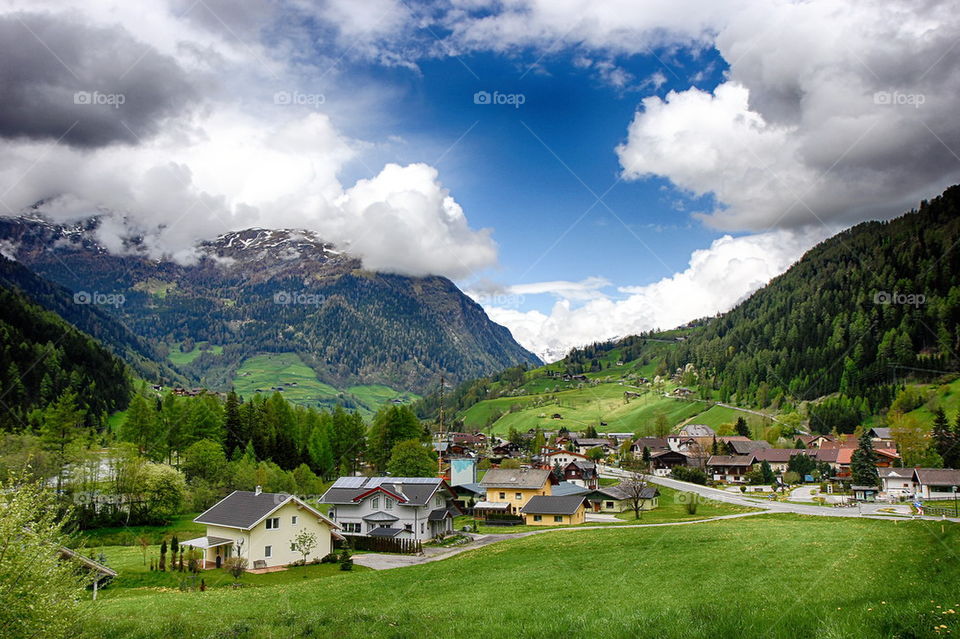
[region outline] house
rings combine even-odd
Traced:
[[[926,499],[940,499],[953,498],[955,489],[960,491],[960,470],[948,469],[916,468],[914,472],[914,480],[917,496]]]
[[[564,480],[588,488],[596,488],[599,483],[599,474],[595,463],[588,461],[578,459],[570,462],[561,468],[563,474]]]
[[[754,454],[747,455],[720,455],[712,456],[708,459],[707,464],[708,472],[715,481],[723,481],[741,483],[745,482],[745,475],[751,470],[755,460]]]
[[[551,492],[552,496],[558,496],[577,495],[584,496],[588,494],[591,490],[580,485],[566,481],[560,481],[557,485],[553,486]]]
[[[556,466],[564,467],[574,461],[588,461],[587,456],[576,452],[559,449],[548,449],[541,456],[541,462],[545,467],[552,468]]]
[[[611,440],[603,438],[585,438],[575,437],[572,441],[577,452],[585,456],[589,450],[593,448],[602,447],[606,455],[611,452],[617,447]]]
[[[769,448],[756,450],[752,453],[755,458],[756,463],[767,462],[775,473],[780,474],[787,472],[790,458],[796,455],[805,455],[809,452],[805,449],[780,449]]]
[[[880,492],[877,486],[867,486],[851,485],[851,491],[853,495],[853,499],[857,501],[872,502],[876,501],[877,494]]]
[[[878,470],[879,475],[883,492],[888,496],[902,498],[911,496],[917,491],[914,483],[915,469],[911,468],[883,468]]]
[[[592,512],[619,513],[633,509],[633,502],[631,494],[620,485],[600,487],[586,494],[585,497]],[[647,511],[657,508],[660,492],[656,486],[645,486],[640,494],[640,509]]]
[[[666,438],[650,437],[639,437],[631,444],[631,452],[638,458],[642,457],[644,447],[652,453],[659,451],[669,450],[670,446]]]
[[[673,468],[677,466],[686,466],[690,465],[690,459],[688,455],[682,452],[669,450],[665,451],[659,451],[651,453],[651,464],[654,474],[660,476],[669,475]]]
[[[731,449],[735,455],[746,455],[761,450],[773,448],[768,442],[761,440],[751,440],[748,438],[740,436],[730,436],[728,437],[718,437],[718,443],[723,443],[725,447]]]
[[[684,437],[701,438],[712,438],[716,436],[715,431],[710,427],[706,425],[694,424],[688,424],[680,429],[679,434]]]
[[[798,438],[804,445],[807,449],[816,448],[821,448],[824,444],[834,441],[831,436],[820,434],[814,435],[802,435]]]
[[[454,503],[457,496],[443,479],[435,477],[340,477],[319,500],[332,506],[328,514],[341,528],[344,535],[383,537],[424,541],[450,533],[453,529],[452,519],[460,514]]]
[[[500,458],[518,456],[520,453],[520,446],[510,441],[505,441],[494,446],[491,451],[493,456]]]
[[[541,469],[493,469],[486,472],[480,483],[486,490],[486,500],[475,505],[475,509],[483,511],[495,511],[516,514],[535,496],[551,496],[552,487],[559,482],[551,470]]]
[[[291,547],[295,537],[305,529],[317,537],[317,544],[308,558],[322,558],[332,551],[334,538],[340,538],[337,525],[317,510],[295,496],[282,493],[263,493],[258,485],[255,491],[235,491],[195,518],[194,522],[206,525],[206,535],[182,542],[182,546],[192,547],[203,552],[204,568],[218,567],[233,555],[246,558],[250,567],[256,569],[287,565],[303,559],[303,555]]]
[[[693,395],[694,391],[691,389],[683,387],[679,387],[674,390],[672,394],[676,397],[688,397]]]
[[[581,524],[585,521],[586,501],[583,497],[578,495],[560,496],[543,496],[539,495],[533,497],[521,508],[520,512],[524,518],[524,523],[528,525],[554,525],[563,524],[572,525]]]

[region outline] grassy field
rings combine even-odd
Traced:
[[[235,579],[224,570],[203,570],[196,579],[189,571],[149,571],[150,559],[159,560],[159,546],[148,547],[145,564],[143,553],[139,547],[119,546],[106,546],[89,550],[89,554],[95,557],[104,556],[108,565],[120,574],[102,593],[104,598],[139,597],[182,588],[198,588],[201,577],[208,589],[231,588]],[[285,571],[262,574],[246,574],[239,580],[244,588],[285,584],[300,584],[320,578],[351,574],[340,570],[338,564],[320,564],[292,568]],[[362,566],[354,566],[354,571],[359,572],[370,570]],[[169,552],[167,558],[171,559]]]
[[[238,393],[247,398],[253,397],[259,389],[262,393],[272,394],[274,388],[280,386],[284,388],[284,395],[288,400],[305,404],[316,404],[321,401],[336,398],[339,392],[336,388],[318,380],[315,371],[305,365],[297,354],[293,353],[259,355],[246,359],[238,370],[234,382],[234,388]],[[288,387],[284,384],[297,384]]]
[[[219,345],[210,345],[206,351],[202,350],[197,344],[192,351],[184,353],[180,349],[180,343],[178,342],[171,345],[168,359],[174,364],[179,366],[191,363],[204,352],[210,352],[212,354],[218,355],[222,353],[223,347]]]
[[[935,522],[898,522],[771,515],[675,527],[556,532],[503,542],[437,562],[407,568],[290,582],[240,590],[225,588],[186,593],[139,590],[136,595],[107,597],[95,603],[83,636],[104,638],[215,637],[257,638],[310,636],[381,638],[451,636],[464,638],[572,636],[585,637],[828,637],[832,638],[931,637],[958,632],[960,570],[954,550],[960,541],[960,526]]]
[[[132,546],[138,544],[137,539],[142,536],[147,537],[152,544],[158,544],[164,539],[176,535],[180,540],[184,540],[205,534],[206,527],[192,521],[199,513],[176,515],[168,526],[133,526],[102,528],[76,533],[78,538],[86,548],[105,546]]]
[[[505,434],[512,427],[522,431],[539,427],[549,431],[564,427],[572,431],[581,431],[590,425],[612,432],[639,432],[652,435],[657,414],[664,414],[671,427],[702,412],[706,406],[702,403],[668,398],[649,393],[639,398],[631,398],[628,403],[624,401],[624,392],[637,390],[617,383],[604,383],[571,390],[548,391],[539,395],[526,395],[485,400],[470,407],[461,416],[467,429],[481,429],[487,432],[486,424],[492,416],[504,413],[492,426],[494,434]],[[570,385],[553,381],[554,387]],[[562,419],[552,419],[553,414],[560,414]],[[511,406],[520,408],[510,413]],[[601,420],[607,426],[600,426]]]

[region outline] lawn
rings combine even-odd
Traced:
[[[184,353],[180,349],[180,343],[176,342],[170,346],[168,358],[173,364],[180,366],[192,363],[198,357],[204,352],[208,352],[215,355],[221,355],[224,348],[220,345],[209,345],[206,350],[200,349],[201,344],[196,345],[192,351]]]
[[[86,548],[105,546],[133,546],[137,544],[137,539],[145,535],[154,544],[158,544],[164,539],[176,535],[180,541],[204,535],[207,528],[203,525],[194,523],[193,520],[199,513],[179,515],[174,517],[168,526],[129,526],[102,528],[78,532],[77,536]]]
[[[140,591],[141,596],[107,597],[95,604],[83,636],[108,638],[211,637],[259,638],[309,636],[381,638],[451,636],[463,638],[575,636],[582,637],[829,637],[833,638],[932,637],[960,631],[955,611],[960,609],[960,570],[954,550],[960,541],[960,526],[937,522],[842,519],[767,514],[746,518],[674,527],[555,532],[502,542],[425,565],[237,590],[226,588],[190,593]]]

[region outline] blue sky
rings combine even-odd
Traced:
[[[730,309],[784,270],[819,240],[862,220],[891,218],[960,181],[960,46],[960,16],[949,3],[760,0],[316,0],[117,3],[113,0],[8,0],[0,10],[0,53],[18,73],[0,76],[0,212],[13,215],[42,200],[41,212],[59,222],[100,215],[99,240],[110,250],[124,250],[123,238],[137,234],[152,257],[190,262],[197,242],[240,227],[305,228],[350,251],[371,270],[450,277],[525,346],[547,359],[559,358],[574,346],[677,324]],[[522,96],[522,105],[474,104],[477,91]]]

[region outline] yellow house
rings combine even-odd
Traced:
[[[567,496],[537,496],[531,499],[521,510],[526,525],[575,525],[584,523],[586,510],[585,506],[586,500],[582,495],[569,495]]]
[[[307,555],[308,562],[331,553],[334,538],[341,538],[335,531],[339,527],[318,511],[294,496],[281,493],[263,493],[258,485],[255,491],[235,491],[193,520],[207,526],[205,536],[183,542],[183,546],[193,547],[204,552],[204,567],[211,568],[219,567],[231,556],[247,557],[249,569],[267,568],[291,564],[304,558],[302,553],[293,548],[294,539],[304,531],[312,533],[317,542]]]
[[[531,499],[538,496],[551,496],[552,486],[559,482],[551,471],[543,469],[493,469],[486,472],[479,485],[486,490],[486,500],[475,505],[477,510],[518,514]]]

